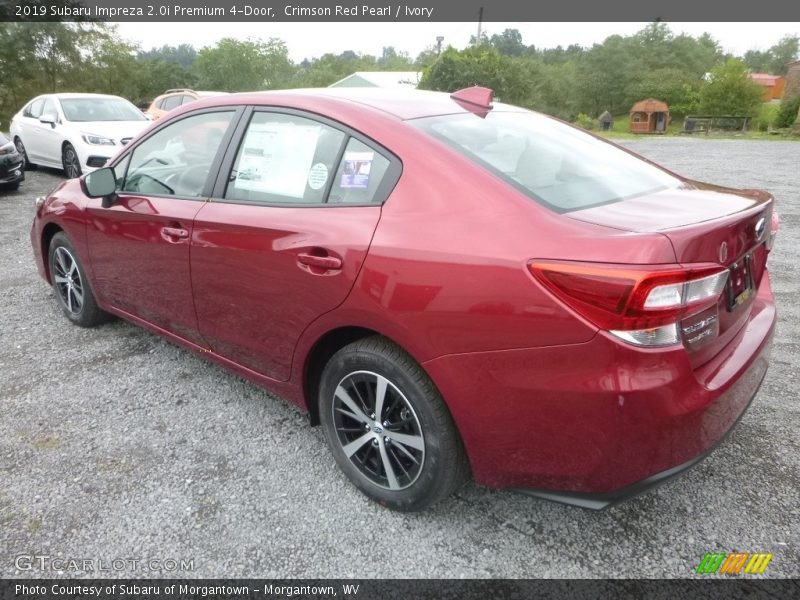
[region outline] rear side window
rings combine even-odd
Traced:
[[[370,204],[375,202],[378,191],[390,165],[390,161],[375,150],[354,138],[350,138],[337,170],[329,197],[329,203],[356,204]]]
[[[163,103],[162,109],[168,111],[173,109],[180,105],[181,103],[182,96],[178,95],[174,95],[176,96],[171,96],[165,99]]]
[[[345,133],[319,122],[301,116],[269,112],[255,112],[251,120],[238,151],[224,199],[271,204],[297,203],[302,204],[316,204],[324,202],[330,178],[346,138]]]
[[[586,133],[545,116],[529,112],[491,112],[484,119],[472,113],[431,117],[408,122],[450,146],[534,199],[559,212],[572,211],[617,201],[680,185],[681,181],[658,168]]]
[[[253,115],[237,152],[224,195],[225,199],[234,201],[285,205],[344,204],[357,205],[380,204],[386,200],[400,177],[402,168],[399,159],[376,149],[347,132],[305,116],[267,111],[256,111]]]

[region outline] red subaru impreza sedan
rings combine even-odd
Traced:
[[[775,234],[772,197],[764,191],[730,189],[688,180],[553,118],[492,101],[490,89],[472,88],[451,94],[370,90],[312,90],[229,95],[202,100],[170,113],[122,149],[108,167],[62,184],[38,203],[30,237],[38,265],[68,320],[86,328],[120,316],[225,366],[297,404],[322,426],[335,460],[353,484],[374,500],[398,510],[419,510],[449,495],[471,474],[479,484],[520,489],[541,497],[599,508],[652,486],[698,461],[720,441],[745,411],[765,375],[776,316],[766,263]]]

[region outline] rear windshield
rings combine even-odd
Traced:
[[[79,122],[106,121],[141,121],[147,118],[130,102],[120,98],[65,98],[60,100],[65,117],[68,121]]]
[[[484,118],[474,114],[443,115],[407,121],[450,146],[508,182],[533,199],[559,212],[566,212],[613,202],[678,186],[682,182],[664,171],[615,147],[577,129],[545,116],[529,112],[491,112]]]

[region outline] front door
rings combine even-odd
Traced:
[[[87,239],[97,296],[113,306],[196,343],[202,344],[193,303],[189,269],[190,243],[195,216],[207,200],[224,146],[222,142],[227,136],[237,111],[230,109],[196,113],[166,124],[137,145],[114,165],[118,186],[117,198],[109,207],[104,199],[91,199],[87,208],[90,218],[87,228]]]
[[[277,380],[289,379],[293,352],[300,335],[313,320],[341,304],[349,294],[365,258],[381,213],[381,206],[399,176],[399,162],[388,153],[336,125],[306,115],[265,110],[254,112],[240,143],[230,155],[212,200],[205,204],[195,219],[191,256],[192,280],[201,333],[214,351],[242,365]]]

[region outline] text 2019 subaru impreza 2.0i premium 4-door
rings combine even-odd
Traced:
[[[359,490],[390,508],[416,511],[449,494],[471,474],[480,485],[523,489],[547,498],[598,508],[637,492],[695,463],[718,443],[747,408],[765,374],[776,315],[766,264],[777,226],[769,193],[728,189],[686,180],[591,135],[545,116],[492,102],[490,90],[471,88],[451,95],[422,91],[312,90],[230,95],[201,100],[171,112],[110,161],[110,166],[63,184],[37,203],[31,238],[39,268],[68,319],[81,326],[97,325],[113,314],[136,323],[237,372],[296,403],[321,425],[336,462]]]

